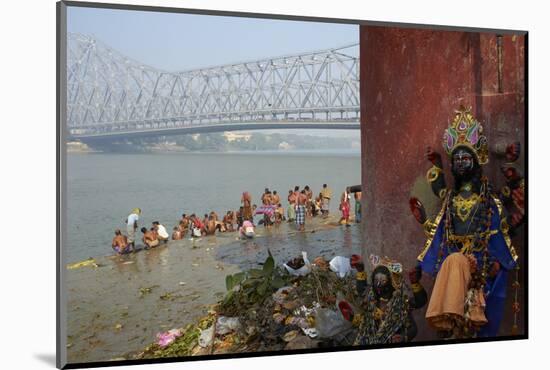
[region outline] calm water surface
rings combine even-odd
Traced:
[[[260,204],[260,197],[265,187],[278,191],[285,207],[288,190],[296,185],[302,186],[309,185],[316,195],[324,182],[333,189],[333,199],[330,212],[338,212],[338,198],[346,186],[360,183],[360,152],[344,151],[318,152],[303,152],[190,153],[158,154],[68,154],[68,234],[67,261],[77,261],[85,258],[111,254],[110,244],[115,228],[125,229],[124,221],[132,208],[139,207],[143,210],[139,225],[150,226],[152,221],[158,220],[170,230],[178,221],[182,213],[195,213],[202,215],[213,210],[222,215],[228,210],[238,209],[242,192],[246,190],[252,193],[254,203]]]

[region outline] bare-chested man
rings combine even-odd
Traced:
[[[178,226],[173,227],[172,240],[179,240],[183,239],[183,235],[182,232]]]
[[[304,189],[299,194],[297,198],[296,215],[296,224],[298,227],[299,231],[305,231],[305,222],[306,210],[307,196]]]
[[[147,248],[151,248],[155,247],[159,245],[159,241],[154,230],[147,230],[144,226],[143,228],[142,226],[141,231],[143,233],[143,237],[142,239]]]
[[[130,252],[131,246],[128,242],[127,237],[121,233],[122,232],[118,229],[116,230],[115,231],[115,236],[112,241],[112,247],[115,251],[116,253],[120,254],[124,254]]]
[[[272,203],[272,197],[271,193],[268,188],[266,188],[264,193],[263,193],[261,198],[263,206],[264,205],[271,205]]]
[[[227,211],[227,212],[223,219],[223,224],[225,225],[225,229],[229,232],[233,232],[234,230],[234,216],[233,212],[229,211]]]
[[[280,201],[280,197],[277,192],[278,191],[273,191],[272,197],[271,200],[271,204],[277,206],[279,205]]]
[[[182,236],[183,238],[186,234],[190,226],[191,220],[189,216],[188,216],[184,213],[179,223],[178,228],[182,234]]]
[[[205,224],[206,235],[214,235],[216,230],[216,221],[215,221],[213,216],[209,216],[207,221]]]

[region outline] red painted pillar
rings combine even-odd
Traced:
[[[504,161],[501,155],[506,144],[518,140],[524,145],[525,116],[524,103],[524,36],[503,36],[499,66],[497,34],[424,30],[370,26],[360,26],[360,48],[362,171],[364,222],[364,257],[371,253],[389,256],[402,262],[407,269],[413,266],[425,240],[422,228],[416,222],[408,209],[408,199],[414,195],[423,201],[430,216],[440,207],[438,199],[432,194],[425,176],[430,164],[423,158],[426,147],[431,146],[443,155],[448,185],[452,179],[448,171],[449,166],[441,145],[443,133],[459,105],[472,107],[472,112],[483,125],[490,145],[490,161],[483,171],[496,186],[504,184],[498,168]],[[432,339],[432,331],[423,328],[418,339]],[[505,334],[509,334],[511,324],[509,314],[502,325]],[[513,240],[521,255],[523,250],[522,237]],[[422,314],[416,318],[421,327],[426,323]],[[431,287],[431,278],[424,277],[424,281]]]

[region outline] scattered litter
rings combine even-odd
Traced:
[[[214,337],[214,326],[212,326],[207,329],[203,330],[200,331],[200,336],[198,342],[199,346],[205,348],[211,345],[213,341]]]
[[[151,293],[153,289],[154,288],[159,286],[157,285],[152,285],[154,286],[146,287],[141,287],[139,290],[140,298],[144,297],[147,294]]]
[[[317,310],[316,317],[316,328],[319,338],[330,338],[336,336],[352,327],[352,323],[346,320],[343,316],[340,311],[338,311],[326,308],[322,308]]]
[[[163,348],[174,342],[176,338],[181,336],[182,332],[178,329],[173,329],[166,332],[160,333],[157,334],[157,344],[162,348]]]
[[[283,336],[283,340],[286,342],[290,342],[296,338],[296,336],[300,333],[296,330],[293,330],[288,332]]]
[[[92,267],[96,268],[99,267],[99,266],[93,258],[89,258],[89,259],[71,264],[67,265],[67,269],[75,269],[83,267]]]
[[[216,327],[216,334],[223,335],[227,334],[236,330],[240,328],[240,326],[239,319],[235,317],[227,317],[221,316],[217,318]]]
[[[273,351],[315,348],[323,344],[334,345],[352,345],[357,335],[357,330],[364,315],[362,308],[362,297],[358,296],[355,287],[355,281],[345,267],[349,268],[350,260],[345,257],[333,258],[332,265],[321,257],[315,258],[315,266],[310,263],[306,252],[302,252],[301,258],[295,258],[282,265],[277,265],[269,251],[269,256],[260,268],[255,268],[226,276],[226,291],[218,303],[207,307],[209,313],[196,323],[180,329],[182,336],[173,338],[164,335],[133,358],[137,359],[249,352],[259,348]],[[160,299],[174,300],[174,293],[165,293]],[[186,299],[193,300],[193,295],[185,295]]]
[[[338,274],[338,276],[342,278],[346,276],[351,270],[350,259],[346,257],[339,256],[336,256],[330,261],[329,266],[330,264],[330,269]]]
[[[307,257],[307,252],[302,251],[302,258],[296,258],[284,264],[283,265],[286,270],[293,276],[304,276],[308,274],[311,270],[311,265]]]

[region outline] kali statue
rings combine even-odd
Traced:
[[[412,341],[417,333],[417,328],[412,311],[423,307],[427,301],[427,294],[420,282],[421,270],[416,268],[408,272],[410,287],[405,283],[401,264],[386,257],[381,258],[372,254],[369,259],[373,268],[369,283],[366,289],[359,292],[360,296],[365,295],[364,306],[364,316],[361,321],[354,345],[362,345],[396,343],[403,343]],[[361,261],[354,266],[358,271],[358,279],[364,274]]]
[[[470,110],[461,106],[443,137],[443,146],[450,159],[454,183],[448,188],[443,173],[443,163],[440,155],[428,147],[426,156],[433,166],[427,171],[427,178],[433,191],[442,201],[441,209],[433,219],[427,217],[422,203],[416,198],[410,198],[410,207],[417,221],[423,225],[427,238],[424,249],[418,257],[419,265],[423,271],[436,277],[426,314],[427,322],[436,330],[440,338],[492,337],[497,335],[503,314],[508,274],[517,267],[517,256],[509,235],[524,222],[524,180],[513,166],[519,155],[519,142],[506,147],[506,164],[501,168],[507,183],[498,193],[494,191],[482,173],[482,166],[488,163],[488,144],[481,125],[473,116]],[[520,311],[517,301],[514,305],[514,312]]]

